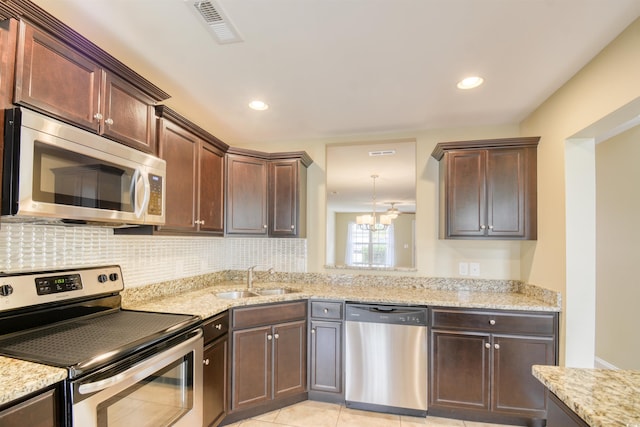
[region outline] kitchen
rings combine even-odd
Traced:
[[[594,301],[590,300],[585,285],[595,289],[595,277],[585,277],[581,265],[595,265],[588,245],[564,237],[575,222],[565,218],[558,207],[570,202],[571,194],[560,185],[565,179],[565,147],[565,140],[575,135],[584,138],[590,135],[581,132],[614,112],[623,115],[616,123],[626,122],[624,107],[631,108],[638,93],[637,83],[633,77],[637,69],[632,52],[637,30],[636,23],[521,123],[517,121],[506,125],[440,129],[393,136],[414,136],[418,141],[416,159],[420,178],[417,184],[417,277],[450,277],[456,275],[458,262],[480,260],[482,278],[511,280],[518,279],[562,293],[564,302],[560,351],[562,360],[569,366],[588,366],[593,363],[593,356],[600,353],[595,351]],[[285,240],[227,238],[223,239],[154,236],[152,242],[145,236],[113,236],[108,230],[79,228],[56,230],[27,225],[3,225],[0,232],[12,245],[5,250],[7,265],[13,270],[25,268],[44,269],[65,265],[122,264],[127,286],[134,287],[218,271],[239,270],[258,264],[289,272],[324,272],[325,247],[324,226],[325,222],[323,169],[325,153],[325,144],[281,142],[270,145],[269,151],[306,150],[314,162],[309,168],[308,226],[306,240]],[[439,240],[437,236],[437,162],[429,156],[437,142],[456,140],[508,137],[515,135],[542,135],[537,161],[541,167],[538,173],[538,213],[539,233],[537,241],[516,243]],[[633,298],[622,298],[618,304],[630,304]],[[42,253],[38,242],[50,242]],[[214,126],[212,133],[219,137],[218,127]],[[12,248],[15,242],[21,249],[17,251]],[[578,233],[580,239],[588,239],[583,233]],[[582,193],[585,186],[577,184]],[[591,136],[605,133],[599,130]],[[588,219],[578,214],[581,221]],[[203,257],[207,252],[214,256]]]

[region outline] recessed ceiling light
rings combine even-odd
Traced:
[[[265,110],[269,108],[268,104],[262,101],[258,100],[254,100],[249,103],[249,107],[252,109],[256,110],[261,111]]]
[[[475,88],[479,86],[483,83],[484,79],[482,77],[476,76],[473,76],[465,78],[456,84],[459,89],[470,89]]]

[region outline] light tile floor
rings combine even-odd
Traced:
[[[341,405],[312,401],[305,401],[275,411],[229,425],[229,427],[276,427],[280,426],[299,427],[506,427],[503,425],[491,424],[432,417],[421,418],[378,413],[351,409],[345,407]]]

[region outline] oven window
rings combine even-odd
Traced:
[[[193,381],[191,373],[194,372],[193,359],[193,354],[191,353],[162,369],[98,405],[97,412],[98,426],[103,427],[125,426],[146,427],[157,427],[170,426],[193,408]]]
[[[130,188],[135,170],[113,164],[81,154],[69,151],[57,146],[49,145],[36,140],[34,146],[33,186],[32,192],[34,200],[42,202],[128,212],[133,212],[134,208],[131,201],[131,192]]]

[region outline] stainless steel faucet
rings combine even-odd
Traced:
[[[253,277],[254,269],[259,266],[256,265],[249,267],[247,273],[247,288],[248,290],[252,290],[253,286]],[[266,271],[270,274],[274,274],[274,268],[270,268]]]

